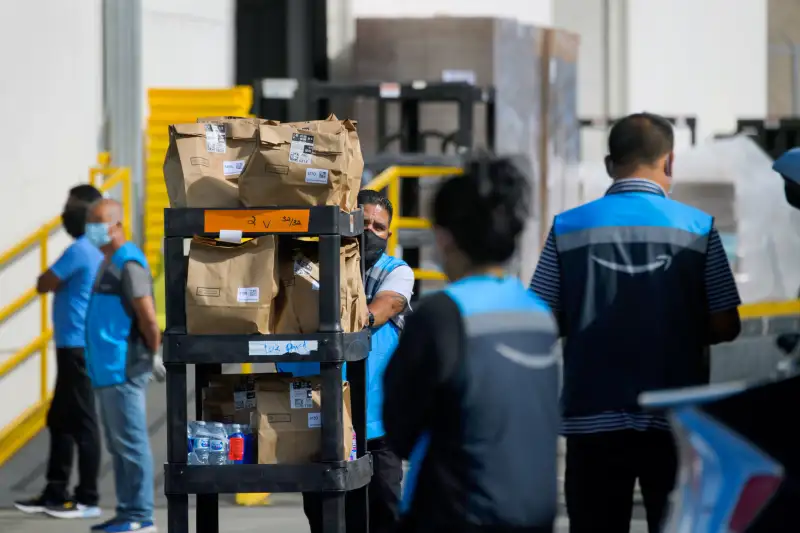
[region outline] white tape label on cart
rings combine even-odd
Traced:
[[[308,355],[318,349],[318,341],[306,340],[282,340],[280,341],[249,341],[249,346],[248,355],[254,356],[283,355],[289,353],[295,353],[301,355]]]
[[[308,413],[308,428],[317,428],[321,427],[321,413],[316,412]]]
[[[236,244],[241,244],[243,232],[239,230],[231,230],[221,229],[219,233],[219,240],[225,242]]]

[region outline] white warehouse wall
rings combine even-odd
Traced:
[[[645,1],[610,0],[610,93],[608,97],[611,116],[645,110],[668,115],[694,115],[698,117],[698,140],[702,141],[718,133],[727,133],[734,130],[736,118],[765,116],[767,108],[767,0],[740,0],[732,10],[730,0],[649,0]],[[554,25],[579,33],[581,37],[579,60],[579,115],[583,117],[601,117],[606,105],[604,63],[605,55],[602,0],[557,0],[554,10]],[[604,131],[584,132],[582,138],[584,159],[598,161],[604,152]],[[687,146],[689,138],[685,131],[678,131],[679,146]]]
[[[148,112],[146,96],[147,89],[153,87],[210,88],[227,88],[233,84],[235,77],[235,0],[142,0],[142,77],[143,113],[146,118]]]
[[[360,18],[379,17],[420,17],[443,16],[487,16],[513,18],[522,21],[542,25],[548,25],[552,22],[554,6],[558,0],[496,0],[489,2],[482,0],[407,0],[403,1],[391,0],[353,0],[353,11],[355,16]]]
[[[34,2],[4,2],[0,25],[0,47],[6,52],[0,56],[0,112],[4,125],[0,130],[0,144],[3,148],[3,175],[0,184],[0,254],[61,211],[69,188],[87,179],[87,169],[96,161],[102,118],[102,17],[101,0],[66,2],[62,0],[38,0]],[[0,381],[0,429],[39,398],[39,357],[35,356]],[[20,314],[0,324],[0,364],[39,335],[39,307],[37,301]],[[0,271],[0,307],[4,307],[33,286],[39,267],[39,247],[33,247],[27,256]],[[48,258],[51,263],[61,252],[68,241],[63,232],[49,243]],[[50,378],[54,378],[55,368],[51,357]]]

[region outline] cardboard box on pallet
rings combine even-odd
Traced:
[[[231,208],[240,206],[238,187],[239,176],[248,164],[257,147],[258,123],[252,119],[237,117],[210,117],[196,123],[170,125],[170,140],[164,163],[164,177],[171,207]]]
[[[278,292],[276,236],[263,236],[240,244],[231,244],[210,239],[194,238],[190,245],[188,265],[186,296],[186,316],[187,332],[191,334],[273,334],[275,316],[273,310],[273,301]]]
[[[253,207],[272,205],[283,206],[311,206],[334,205],[348,212],[357,208],[357,199],[364,165],[355,122],[347,120],[340,120],[332,115],[325,120],[300,123],[270,124],[265,123],[258,126],[258,148],[252,161],[247,164],[239,179],[239,197],[244,206]]]

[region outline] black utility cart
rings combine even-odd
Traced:
[[[372,473],[371,459],[366,450],[366,360],[370,345],[369,332],[343,333],[340,324],[340,237],[354,237],[363,235],[363,214],[360,210],[347,214],[334,206],[305,208],[210,209],[194,208],[165,209],[166,327],[163,356],[167,371],[168,462],[165,466],[165,491],[168,502],[168,533],[189,533],[189,494],[196,494],[197,533],[219,533],[218,494],[264,492],[322,492],[324,532],[345,533],[344,497],[346,492],[355,491],[347,498],[356,498],[364,511],[364,523],[352,524],[349,531],[367,531],[367,486]],[[195,236],[218,237],[220,230],[241,231],[244,238],[271,234],[286,237],[319,236],[320,287],[319,332],[311,335],[186,335],[185,295],[188,261],[184,253],[184,240]],[[221,364],[279,362],[289,361],[320,362],[322,382],[322,463],[300,465],[254,465],[196,466],[187,464],[187,365],[195,364],[195,398],[197,419],[201,419],[201,390],[208,385],[210,376],[221,373]],[[345,360],[352,389],[352,412],[357,441],[357,460],[340,461],[343,445],[342,366]],[[307,348],[301,353],[274,353],[275,346],[290,347],[304,344]]]

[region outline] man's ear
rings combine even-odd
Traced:
[[[390,230],[387,230],[387,239],[391,238],[391,237],[393,234],[394,233]]]
[[[671,178],[672,177],[674,162],[674,152],[671,152],[666,155],[664,166],[664,171],[666,176]]]
[[[604,160],[605,165],[607,173],[609,177],[614,178],[614,167],[613,162],[610,155],[607,155]]]

